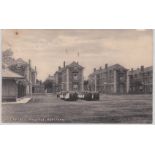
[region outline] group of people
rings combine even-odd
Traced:
[[[99,93],[97,92],[87,92],[89,91],[83,92],[73,92],[69,91],[71,92],[63,92],[57,93],[57,98],[58,98],[68,101],[75,101],[79,99],[89,101],[98,101],[100,97]]]

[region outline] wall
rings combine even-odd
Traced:
[[[2,79],[2,91],[3,89],[2,94],[2,100],[5,101],[16,101],[17,93],[17,85],[15,80],[11,79]]]

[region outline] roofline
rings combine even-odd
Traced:
[[[24,79],[24,77],[3,77],[2,75],[2,79]]]

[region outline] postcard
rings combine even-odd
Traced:
[[[152,123],[152,107],[153,65],[153,30],[123,29],[17,29],[2,29],[2,94],[1,115],[2,123],[85,123],[140,124],[148,124]]]

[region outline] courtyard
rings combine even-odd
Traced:
[[[152,95],[100,95],[100,101],[86,101],[82,100],[74,101],[65,101],[60,99],[54,94],[43,94],[41,95],[33,95],[32,99],[28,103],[24,104],[2,104],[2,122],[5,123],[127,123],[125,124],[132,123],[140,124],[143,123],[152,123]]]

